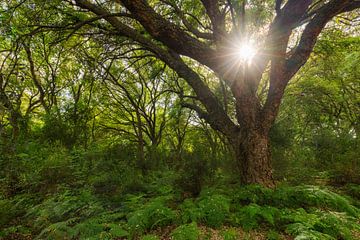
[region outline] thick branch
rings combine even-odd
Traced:
[[[219,1],[217,0],[201,0],[204,6],[212,24],[213,30],[214,35],[216,42],[221,42],[225,32],[225,15],[220,11],[219,6]]]
[[[234,134],[238,128],[227,115],[217,98],[211,91],[209,87],[204,83],[197,73],[187,66],[175,51],[168,51],[158,45],[151,40],[145,37],[132,28],[120,22],[118,18],[111,16],[107,16],[103,18],[108,21],[116,30],[119,35],[129,38],[137,42],[147,49],[155,54],[158,58],[164,62],[171,68],[193,88],[199,100],[205,107],[211,118],[211,125],[226,135]],[[76,0],[77,4],[81,7],[89,10],[97,15],[108,15],[107,11],[98,6],[91,3],[85,0]],[[133,5],[130,2],[129,5]]]
[[[152,7],[147,4],[146,1],[140,0],[122,0],[122,2],[127,9],[132,13],[135,19],[141,23],[141,24],[153,38],[161,42],[165,45],[179,54],[190,57],[211,68],[215,68],[214,56],[216,55],[214,50],[212,49],[204,43],[194,38],[184,31],[178,26],[168,21],[154,11]]]
[[[352,1],[337,1],[335,0],[322,7],[309,23],[306,27],[302,34],[301,39],[293,55],[287,60],[286,65],[288,70],[286,74],[286,78],[289,79],[305,64],[309,57],[315,45],[317,39],[323,29],[328,22],[335,16],[340,13],[344,11],[344,9],[350,6],[354,6]]]
[[[274,121],[277,114],[284,91],[289,81],[293,76],[307,61],[315,45],[317,38],[327,23],[336,15],[342,12],[345,8],[354,2],[350,0],[343,1],[333,0],[318,10],[316,14],[305,28],[302,34],[301,39],[292,56],[286,61],[286,51],[284,56],[272,60],[272,70],[270,78],[270,87],[267,100],[263,109],[263,119],[265,119],[264,126],[268,129]],[[294,17],[290,15],[286,18],[291,18]],[[282,50],[286,50],[286,48]]]

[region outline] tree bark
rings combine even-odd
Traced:
[[[274,187],[274,182],[272,174],[271,156],[269,140],[268,131],[259,130],[253,129],[243,129],[241,136],[233,137],[229,139],[233,148],[235,154],[236,162],[240,172],[240,179],[243,184],[260,184],[267,187]]]

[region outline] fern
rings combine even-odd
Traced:
[[[276,218],[277,218],[279,214],[279,210],[275,208],[266,206],[265,208],[254,203],[239,209],[235,214],[234,214],[232,222],[236,225],[240,225],[246,230],[257,228],[261,225],[260,224],[266,223],[272,225],[270,226],[274,226],[276,222]]]
[[[195,222],[192,222],[194,223],[182,225],[176,228],[171,234],[173,240],[197,240],[199,237],[200,233],[198,228]]]
[[[167,203],[168,198],[164,197],[158,197],[145,204],[141,209],[136,211],[131,214],[128,220],[128,224],[130,228],[132,233],[142,233],[146,230],[149,230],[158,227],[165,226],[175,221],[176,217],[176,212],[166,206],[166,201]]]
[[[357,219],[349,216],[344,213],[328,212],[319,211],[315,211],[311,213],[307,213],[304,209],[299,209],[295,211],[293,210],[283,210],[282,215],[280,219],[281,225],[286,225],[287,232],[295,236],[313,236],[309,239],[318,239],[314,237],[318,237],[320,239],[342,239],[349,240],[353,239],[352,236],[352,230],[360,230],[360,226],[356,222]]]
[[[84,218],[88,218],[97,214],[105,210],[98,201],[90,193],[86,191],[82,191],[80,194],[76,195],[76,193],[70,191],[66,191],[58,195],[56,195],[29,209],[26,216],[31,219],[34,219],[34,227],[38,229],[43,229],[47,226],[56,223],[62,222],[75,217]]]
[[[203,217],[204,218],[203,214],[200,208],[190,199],[185,199],[184,201],[179,207],[181,214],[181,219],[183,223],[199,222]]]
[[[223,230],[221,233],[222,238],[223,236],[223,240],[234,240],[239,239],[238,233],[237,233],[235,229],[231,228],[229,229]]]
[[[351,205],[350,201],[344,197],[336,193],[314,186],[299,186],[301,187],[284,188],[280,188],[275,191],[272,199],[269,199],[269,202],[274,204],[278,206],[287,207],[307,207],[305,208],[317,207],[326,208],[332,210],[345,212],[352,216],[356,217],[359,216],[359,209]]]
[[[208,195],[199,199],[198,205],[205,222],[208,226],[213,227],[220,227],[224,222],[230,211],[230,201],[226,196],[218,194],[213,194],[215,195]]]
[[[295,236],[295,240],[334,240],[336,239],[330,236],[330,235],[318,232],[313,230],[307,226],[301,223],[295,223],[287,226],[286,231],[288,233]]]

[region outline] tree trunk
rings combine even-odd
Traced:
[[[247,184],[260,184],[264,186],[270,187],[274,187],[274,182],[272,174],[271,156],[268,133],[263,131],[255,130],[244,129],[243,134],[242,132],[241,137],[237,137],[237,141],[231,141],[235,154],[236,161],[240,171],[242,183]]]
[[[144,142],[143,133],[141,116],[139,110],[140,109],[136,109],[136,114],[137,120],[136,125],[137,129],[136,130],[137,134],[138,146],[138,162],[137,164],[138,166],[141,170],[143,175],[147,174],[146,173],[146,166],[144,148]]]

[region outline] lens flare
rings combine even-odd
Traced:
[[[254,57],[256,53],[256,49],[251,45],[247,43],[244,43],[240,45],[238,49],[237,54],[240,59],[244,61],[251,61],[253,57]]]

